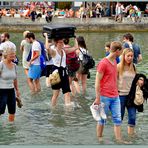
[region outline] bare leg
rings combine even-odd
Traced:
[[[103,137],[103,133],[104,125],[101,125],[97,124],[96,131],[98,139],[99,137]]]
[[[86,92],[87,82],[87,74],[83,75],[82,75],[81,79],[82,85],[82,93],[84,96]]]
[[[28,69],[25,69],[24,72],[26,75],[26,76],[28,76]],[[29,78],[27,77],[27,82],[29,86]]]
[[[135,131],[134,133],[134,130],[136,128],[128,126],[128,133],[130,136],[134,135]]]
[[[34,79],[35,91],[37,92],[41,91],[40,80],[41,79],[36,79],[35,81]]]
[[[79,84],[81,83],[79,83],[81,80],[82,74],[78,73],[76,73],[76,77],[78,80],[77,85],[75,85],[76,83],[74,81],[74,84],[78,93],[79,91],[81,94],[81,89]]]
[[[24,69],[24,73],[28,76],[28,69]]]
[[[73,96],[75,96],[76,92],[75,93],[75,89],[72,83],[72,77],[69,77],[69,83],[72,95]]]
[[[122,140],[121,133],[121,126],[119,125],[120,126],[114,125],[114,132],[116,140],[120,142]]]
[[[14,114],[9,114],[8,120],[10,121],[8,122],[14,122],[15,116]]]
[[[34,79],[28,78],[28,82],[31,92],[34,93],[35,91],[34,82],[33,84],[33,80]]]
[[[96,130],[98,141],[101,142],[103,141],[103,133],[104,125],[101,125],[97,124]]]
[[[64,94],[65,104],[66,105],[70,105],[71,102],[70,93],[68,92]]]
[[[48,77],[46,77],[46,86],[49,87],[51,86],[50,82]]]
[[[77,93],[80,94],[80,86],[78,82],[79,81],[73,81],[74,83],[75,88]]]
[[[59,95],[60,90],[53,90],[52,103],[51,102],[52,107],[56,106],[57,102],[57,99]]]

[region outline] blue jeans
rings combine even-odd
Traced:
[[[128,114],[128,125],[132,127],[135,126],[136,118],[136,108],[134,107],[128,107],[126,106],[127,100],[128,99],[127,96],[118,96],[120,97],[121,109],[121,116],[122,120],[123,120],[125,112],[125,108],[127,108]]]
[[[111,98],[103,96],[100,96],[100,101],[104,103],[105,104],[104,109],[104,110],[107,116],[109,112],[110,111],[112,115],[112,118],[114,125],[121,125],[122,122],[121,117],[121,110],[120,101],[119,97]],[[107,122],[106,121],[102,119],[99,121],[97,122],[101,125],[103,125]]]

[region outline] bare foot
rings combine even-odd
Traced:
[[[100,143],[104,142],[103,141],[103,137],[98,137],[99,144]]]
[[[132,144],[132,142],[130,141],[126,141],[122,139],[116,139],[116,143],[119,144]]]

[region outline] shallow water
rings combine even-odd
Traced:
[[[93,119],[90,112],[89,107],[94,100],[95,96],[94,82],[95,78],[95,68],[91,70],[91,77],[92,78],[88,79],[87,94],[85,98],[81,96],[77,96],[74,100],[80,107],[65,108],[64,105],[63,96],[61,93],[58,101],[58,105],[56,109],[52,110],[50,106],[50,100],[52,93],[51,88],[46,88],[45,83],[45,77],[41,78],[42,91],[38,94],[34,96],[30,95],[29,89],[26,83],[26,78],[24,74],[21,63],[18,68],[18,74],[19,86],[24,106],[20,109],[17,108],[15,123],[8,123],[7,118],[8,114],[6,109],[6,113],[0,117],[0,145],[17,145],[15,144],[24,145],[36,145],[69,144],[80,144],[88,145],[99,144],[99,143],[96,137],[96,123]],[[96,63],[104,56],[104,43],[108,41],[121,40],[121,38],[124,33],[102,33],[80,33],[76,35],[83,35],[85,38],[91,54],[95,57]],[[148,105],[144,104],[145,109],[144,113],[137,113],[137,128],[136,126],[137,137],[130,140],[135,144],[142,144],[140,145],[148,144],[148,133],[147,135],[148,127]],[[148,32],[138,32],[133,34],[136,41],[141,47],[143,55],[143,62],[137,66],[138,71],[142,72],[148,75],[148,65],[147,67],[148,59]],[[104,132],[104,141],[100,144],[116,144],[114,138],[112,121],[109,116]],[[18,47],[22,38],[22,34],[18,33],[11,33],[11,37]],[[123,137],[128,141],[126,126],[127,128],[127,116],[125,116],[122,126]],[[39,39],[43,39],[40,33],[36,34]],[[18,49],[18,51],[19,57],[22,57]]]

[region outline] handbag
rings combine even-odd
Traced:
[[[137,84],[136,89],[134,103],[135,105],[139,105],[138,106],[143,104],[144,102],[143,93],[139,86]]]
[[[60,76],[58,70],[59,69],[57,69],[53,71],[52,74],[49,75],[49,82],[51,85],[55,85],[61,82]]]
[[[53,85],[52,86],[60,83],[61,81],[60,75],[58,71],[58,69],[56,69],[52,72],[53,73],[49,75],[49,84]],[[61,66],[63,54],[63,50],[62,53],[61,58],[60,65]]]

